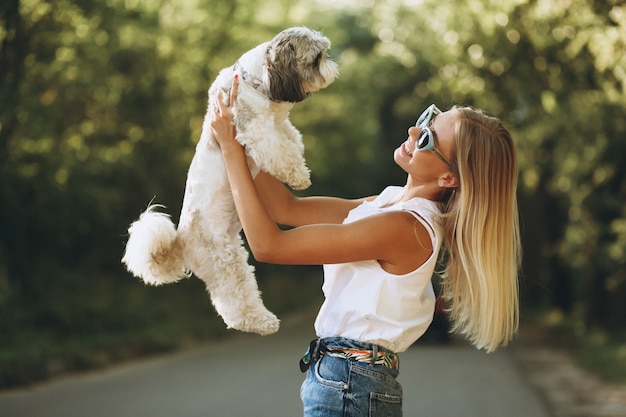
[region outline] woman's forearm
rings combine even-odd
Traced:
[[[250,247],[254,254],[265,251],[273,246],[274,240],[280,237],[281,230],[276,223],[270,216],[264,205],[253,179],[247,161],[244,147],[236,139],[236,130],[234,122],[233,105],[236,101],[239,82],[239,77],[235,73],[229,99],[229,104],[224,104],[224,91],[219,91],[213,106],[213,112],[211,116],[211,127],[213,136],[220,146],[227,172],[236,209]]]
[[[341,223],[351,209],[360,204],[363,200],[352,200],[330,197],[297,197],[281,182],[265,172],[260,172],[255,179],[256,186],[263,202],[269,214],[276,223],[291,226],[299,226],[322,223],[333,224]]]
[[[234,202],[251,251],[262,258],[264,253],[273,247],[273,241],[280,235],[281,231],[266,209],[251,174],[247,163],[244,148],[233,146],[221,149],[224,159],[231,187]]]
[[[289,216],[290,210],[296,202],[297,197],[293,195],[289,188],[281,182],[269,174],[262,171],[254,178],[255,184],[266,209],[273,220],[277,223],[291,226],[295,226],[293,219]]]

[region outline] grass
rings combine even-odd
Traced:
[[[577,350],[577,357],[578,361],[584,368],[602,376],[606,380],[614,383],[626,386],[626,333],[612,334],[595,330],[586,336],[579,339],[580,345]]]
[[[575,359],[580,367],[612,383],[626,386],[626,330],[611,332],[604,330],[587,328],[580,314],[574,314],[570,317],[565,317],[557,311],[550,311],[539,316],[537,320],[540,324],[552,330],[564,343]]]
[[[164,287],[148,287],[129,277],[103,276],[91,276],[88,285],[81,284],[80,277],[64,277],[65,286],[55,288],[56,294],[47,294],[47,302],[24,300],[10,308],[4,305],[0,325],[0,389],[24,386],[67,373],[101,368],[116,363],[159,353],[171,352],[195,344],[226,337],[236,332],[227,328],[215,311],[201,281],[195,277]],[[303,267],[279,267],[257,266],[257,276],[265,305],[272,311],[282,317],[292,311],[307,307],[321,300],[321,270]]]

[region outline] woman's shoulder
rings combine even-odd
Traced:
[[[440,213],[440,203],[435,201],[430,200],[420,197],[415,197],[402,203],[402,209],[418,209],[421,211],[425,211],[433,214]]]
[[[410,213],[414,217],[427,224],[433,229],[437,229],[440,224],[439,215],[441,212],[439,203],[419,197],[416,197],[408,201],[403,202],[400,209],[405,212]]]
[[[397,201],[402,194],[405,187],[397,186],[388,186],[382,190],[382,191],[374,200],[382,206],[386,205],[391,202]]]

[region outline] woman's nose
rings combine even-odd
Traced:
[[[421,130],[421,128],[415,126],[411,126],[408,130],[408,132],[409,136],[416,137],[418,137],[417,136]]]

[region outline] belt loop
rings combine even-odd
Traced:
[[[370,363],[372,367],[374,366],[378,358],[378,345],[374,344],[372,344],[372,358]]]

